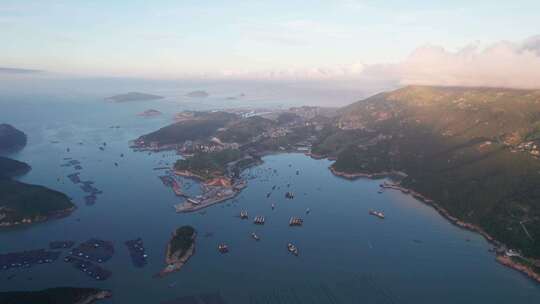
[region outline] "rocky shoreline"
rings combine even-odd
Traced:
[[[453,216],[444,208],[422,194],[410,189],[400,186],[393,185],[392,187],[388,187],[396,190],[400,190],[402,193],[411,195],[418,200],[432,207],[443,217],[453,224],[459,227],[479,234],[485,238],[490,243],[498,248],[505,246],[480,227],[471,223],[464,222]],[[540,274],[536,273],[534,270],[527,266],[511,260],[507,255],[497,253],[496,260],[500,263],[515,270],[519,271],[525,274],[530,278],[540,283]],[[330,171],[336,176],[351,180],[362,178],[379,179],[395,175],[397,172],[362,173],[348,173],[339,171],[330,166]]]
[[[187,250],[173,253],[171,251],[171,243],[176,235],[174,233],[167,246],[165,260],[167,266],[155,276],[161,278],[169,274],[177,271],[181,269],[183,265],[185,265],[191,256],[193,256],[195,252],[195,244],[196,232],[194,232],[192,238],[192,244]]]
[[[10,228],[18,226],[24,226],[48,221],[52,219],[58,219],[66,217],[72,213],[78,208],[75,206],[61,211],[54,212],[43,216],[37,216],[31,219],[29,218],[22,219],[21,221],[9,222],[0,222],[0,229],[5,228]],[[0,221],[2,218],[0,215]]]

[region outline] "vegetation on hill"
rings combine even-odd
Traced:
[[[248,118],[235,121],[230,124],[223,130],[217,133],[217,137],[224,142],[234,142],[242,144],[247,142],[251,140],[266,131],[277,124],[273,121],[259,116],[254,116]]]
[[[37,291],[18,291],[0,292],[0,303],[7,304],[34,304],[32,303],[41,304],[67,304],[90,303],[105,297],[110,296],[110,293],[99,289],[91,288],[61,287],[53,288]]]
[[[9,178],[25,174],[29,171],[30,171],[31,167],[27,164],[23,162],[0,156],[0,179],[5,178]]]
[[[373,173],[396,170],[406,172],[409,176],[403,180],[402,184],[433,199],[453,216],[479,226],[498,240],[513,248],[520,249],[525,256],[540,258],[540,162],[538,158],[540,114],[540,91],[481,88],[453,88],[413,86],[377,95],[349,106],[343,110],[338,122],[340,128],[359,133],[349,145],[335,145],[338,158],[333,166],[336,170],[350,173],[359,172]],[[324,144],[327,149],[331,144]]]
[[[43,220],[50,216],[55,216],[72,209],[74,205],[66,195],[60,192],[41,186],[28,184],[8,179],[0,179],[0,224],[6,224],[18,222],[24,219],[39,220]]]
[[[176,144],[191,140],[205,139],[210,136],[215,134],[218,129],[223,127],[228,123],[237,118],[237,115],[223,112],[195,112],[193,118],[175,123],[162,128],[154,132],[141,136],[138,141],[142,140],[147,143],[155,142],[161,145]]]
[[[175,253],[180,252],[179,256],[182,256],[185,251],[189,249],[192,245],[194,241],[193,237],[195,232],[194,228],[190,226],[182,226],[176,230],[173,237],[170,242],[170,252],[169,250],[170,255],[174,255]]]
[[[181,159],[176,162],[174,166],[176,170],[187,170],[205,179],[208,179],[217,176],[221,176],[225,174],[226,170],[226,165],[231,162],[238,160],[243,157],[243,153],[240,150],[228,149],[216,152],[200,152],[191,157],[185,159]]]
[[[27,137],[25,133],[8,124],[0,124],[0,150],[17,150],[22,148],[26,145],[27,141]]]

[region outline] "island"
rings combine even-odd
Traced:
[[[186,96],[194,98],[205,98],[209,96],[209,93],[205,92],[207,91],[199,90],[195,90],[197,91],[193,91],[186,94]]]
[[[138,114],[138,116],[145,117],[153,117],[162,115],[163,114],[159,111],[154,109],[148,109],[143,112]]]
[[[113,295],[111,291],[92,288],[66,287],[58,287],[36,291],[18,291],[0,292],[0,303],[7,304],[36,303],[73,304],[89,304],[101,300],[109,298]]]
[[[4,124],[0,124],[0,151],[3,150],[8,152],[17,150],[22,149],[26,145],[27,141],[27,137],[25,133],[17,129],[11,125],[3,123]]]
[[[185,157],[174,166],[176,174],[201,179],[203,189],[209,185],[228,185],[246,165],[259,163],[262,156],[270,153],[299,152],[318,159],[327,158],[334,161],[329,169],[337,176],[349,179],[362,178],[392,178],[391,184],[381,184],[381,188],[397,190],[431,206],[455,225],[481,234],[494,245],[499,262],[524,272],[536,274],[540,272],[540,191],[540,116],[532,113],[540,113],[540,91],[494,88],[408,86],[393,91],[381,93],[339,109],[331,109],[316,107],[298,107],[285,110],[275,109],[224,110],[181,114],[177,122],[137,139],[133,147],[143,150],[173,149]],[[177,211],[193,210],[206,205],[203,198],[188,201],[177,207]]]
[[[30,169],[30,166],[22,162],[3,157],[0,157],[0,227],[7,227],[45,221],[52,218],[62,217],[68,215],[75,210],[75,206],[65,194],[48,188],[43,186],[33,185],[17,181],[12,179],[13,177],[27,173]]]
[[[158,277],[163,277],[173,272],[180,270],[181,268],[195,252],[195,244],[196,232],[194,228],[190,226],[182,226],[175,231],[167,245],[165,259],[167,265],[163,270],[159,272]]]
[[[108,100],[119,103],[126,102],[142,101],[155,100],[163,99],[164,97],[162,96],[144,93],[138,92],[128,92],[128,93],[116,95],[106,98],[106,100]]]

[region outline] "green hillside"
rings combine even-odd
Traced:
[[[526,256],[540,258],[540,252],[540,141],[540,91],[485,88],[455,88],[413,86],[386,93],[382,93],[344,108],[337,124],[342,129],[322,140],[314,149],[337,155],[337,160],[333,166],[337,171],[371,173],[396,170],[405,172],[409,175],[401,182],[406,186],[430,197],[456,217],[480,226],[490,234],[510,247],[520,249]],[[350,145],[339,144],[347,141],[333,139],[345,136],[346,132],[356,132]]]

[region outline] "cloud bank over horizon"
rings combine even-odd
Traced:
[[[530,89],[540,89],[540,34],[529,38],[522,42],[514,42],[502,41],[486,46],[475,43],[454,51],[435,45],[428,45],[416,48],[410,55],[400,62],[394,63],[365,64],[359,63],[347,65],[328,67],[278,70],[257,72],[241,71],[224,71],[221,76],[225,78],[235,78],[273,80],[338,81],[345,82],[351,85],[371,85],[376,84],[380,87],[394,87],[406,85],[474,86],[499,87]]]

